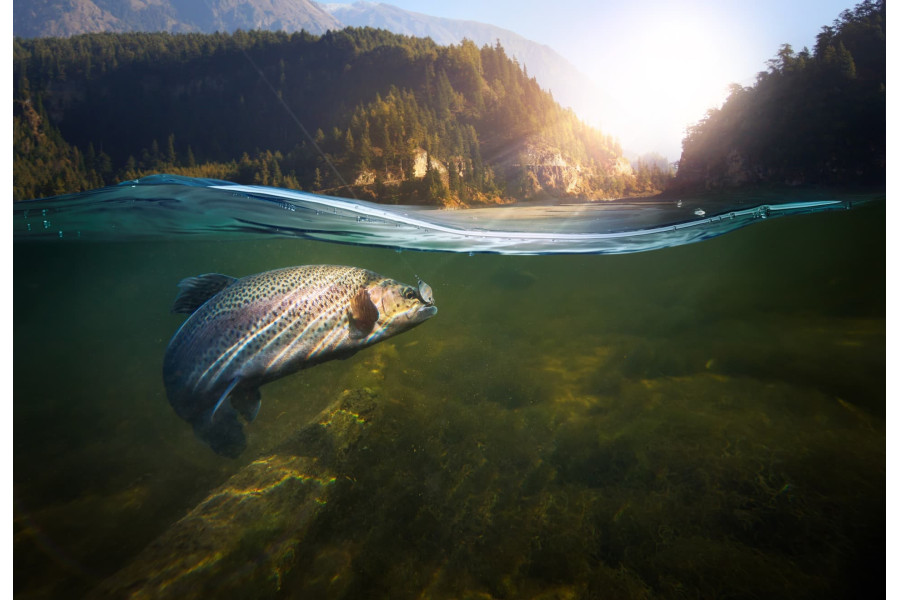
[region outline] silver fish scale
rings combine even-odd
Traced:
[[[368,270],[352,267],[318,265],[288,268],[246,277],[221,292],[194,313],[184,324],[185,334],[191,330],[215,335],[188,335],[180,336],[185,343],[179,348],[171,348],[171,357],[175,360],[190,353],[196,353],[193,361],[194,373],[202,371],[195,380],[194,392],[232,379],[231,369],[240,369],[242,375],[265,380],[276,378],[288,359],[312,360],[317,355],[335,347],[348,335],[346,327],[338,327],[340,321],[347,319],[346,311],[351,299],[362,287],[381,277]]]
[[[309,265],[266,272],[237,279],[213,273],[183,280],[173,310],[192,313],[169,342],[164,359],[163,377],[169,402],[178,415],[191,424],[197,436],[222,456],[237,457],[247,445],[242,422],[252,422],[261,406],[260,385],[323,361],[350,356],[360,349],[407,330],[427,320],[437,312],[430,288],[421,281],[418,289],[361,268],[326,265]]]

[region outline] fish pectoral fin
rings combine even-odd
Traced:
[[[211,298],[236,281],[237,279],[229,276],[213,273],[209,273],[183,279],[177,284],[180,290],[173,304],[171,312],[176,313],[191,314]]]
[[[239,377],[236,377],[231,380],[226,388],[220,396],[213,408],[210,414],[209,420],[212,422],[215,418],[216,414],[222,406],[224,402],[232,392],[241,380]]]
[[[228,399],[231,407],[235,410],[248,422],[252,422],[256,417],[259,411],[261,404],[261,395],[258,387],[240,387],[239,384],[242,381],[240,377],[235,377],[229,384],[219,398],[214,407],[210,415],[210,421],[213,421],[217,413],[221,408],[226,399]]]
[[[246,447],[246,441],[239,415],[247,422],[253,421],[258,413],[260,406],[260,390],[256,387],[240,387],[241,377],[235,377],[230,382],[218,399],[207,419],[205,416],[190,420],[197,435],[208,444],[218,454],[235,459]]]
[[[350,339],[360,339],[370,335],[379,316],[377,308],[370,297],[367,289],[362,289],[350,300],[350,307],[348,311],[350,335]]]
[[[248,422],[252,422],[256,417],[260,409],[261,403],[261,396],[259,388],[247,388],[233,391],[230,397],[230,401],[233,408]]]

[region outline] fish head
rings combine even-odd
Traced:
[[[417,288],[392,279],[383,279],[369,285],[367,290],[369,298],[379,312],[372,336],[382,338],[391,336],[411,328],[421,323],[435,315],[437,311],[431,290],[426,283],[427,292],[423,294],[421,285]]]

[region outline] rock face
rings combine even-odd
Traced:
[[[373,185],[376,180],[377,174],[374,170],[370,169],[366,169],[359,172],[354,180],[353,185],[358,186],[366,186]]]
[[[582,166],[568,162],[559,150],[548,146],[526,143],[518,154],[517,161],[509,165],[514,169],[521,170],[523,181],[523,192],[528,196],[534,196],[543,194],[556,195],[566,195],[577,194],[584,186]]]
[[[635,182],[635,173],[629,161],[623,157],[609,154],[603,160],[586,165],[572,158],[558,148],[539,140],[533,140],[494,150],[485,162],[488,174],[499,186],[497,192],[464,202],[452,192],[440,200],[442,208],[460,208],[474,204],[503,204],[525,200],[607,200],[621,197],[624,190]],[[384,198],[396,197],[402,188],[412,182],[420,182],[427,176],[429,167],[445,188],[449,190],[452,174],[457,181],[466,177],[467,161],[458,156],[443,160],[436,158],[421,148],[416,148],[407,171],[395,170],[377,172],[369,167],[351,174],[357,198],[384,202]],[[429,197],[419,197],[412,202],[431,203]],[[619,181],[619,188],[610,185],[610,180]]]
[[[445,184],[448,176],[448,169],[443,163],[433,158],[429,158],[428,153],[423,149],[419,148],[416,150],[412,169],[413,177],[419,179],[424,178],[427,172],[428,164],[430,162],[431,168],[439,173]]]
[[[518,176],[522,184],[522,192],[525,197],[536,197],[597,196],[592,183],[597,179],[606,176],[633,177],[633,171],[629,162],[621,156],[611,159],[608,164],[587,166],[566,156],[557,148],[538,142],[525,142],[513,158],[502,165],[509,179],[514,180]]]
[[[210,0],[203,2],[192,0],[151,0],[124,2],[117,0],[65,0],[61,2],[49,0],[29,0],[13,4],[14,33],[19,37],[69,36],[84,33],[141,31],[205,32],[259,29],[294,31],[305,30],[319,35],[330,29],[339,29],[344,26],[317,3],[309,0]]]
[[[83,33],[110,31],[113,32],[126,31],[126,25],[118,18],[108,11],[103,9],[90,0],[65,0],[61,2],[38,1],[32,2],[18,2],[13,5],[13,18],[15,35],[22,37],[63,37]]]
[[[735,147],[710,160],[705,161],[692,157],[682,156],[676,178],[668,190],[678,192],[726,189],[767,182],[791,185],[798,185],[804,183],[803,177],[774,175],[755,163]]]

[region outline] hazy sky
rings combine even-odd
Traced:
[[[857,4],[850,0],[500,0],[393,0],[386,2],[404,9],[441,17],[480,21],[509,29],[525,37],[552,47],[597,83],[609,97],[599,127],[617,136],[626,149],[638,152],[657,151],[676,161],[685,127],[702,118],[708,108],[722,104],[729,82],[750,85],[783,43],[789,43],[798,51],[807,45],[811,50],[822,25],[830,25],[842,11]]]

